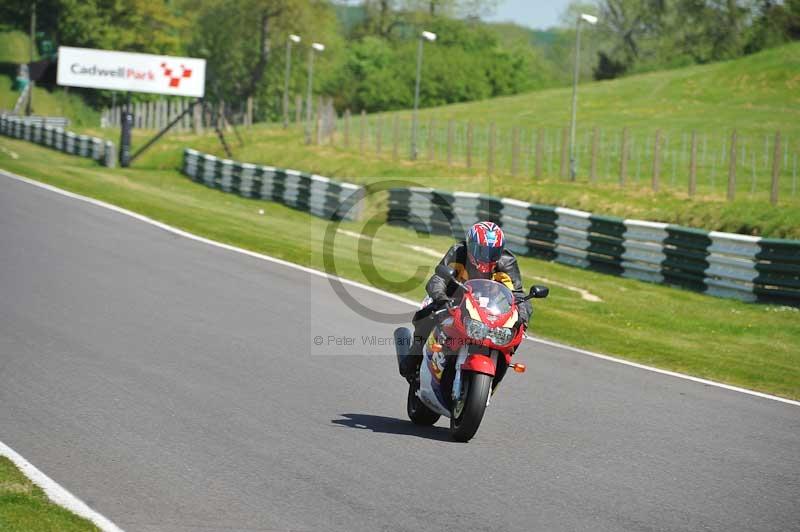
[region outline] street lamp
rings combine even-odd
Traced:
[[[437,34],[427,31],[422,31],[418,44],[416,78],[413,115],[412,120],[411,159],[416,161],[417,155],[417,144],[418,116],[419,97],[422,59],[423,53],[423,45],[424,41],[434,42],[437,38]]]
[[[577,94],[577,86],[579,75],[580,34],[581,28],[581,21],[585,21],[590,24],[595,25],[598,21],[598,17],[591,15],[582,13],[578,18],[577,23],[575,57],[573,85],[571,121],[570,130],[570,179],[574,181],[576,177],[575,143],[576,131],[576,116]]]
[[[305,134],[306,138],[306,144],[311,144],[312,96],[313,74],[313,69],[314,51],[323,52],[325,48],[324,44],[317,43],[313,43],[309,50],[308,73],[307,99],[306,112],[306,130]]]
[[[298,43],[302,40],[298,35],[290,34],[286,44],[286,62],[285,83],[283,99],[283,125],[284,129],[288,127],[289,101],[289,89],[291,70],[291,47],[292,43]]]

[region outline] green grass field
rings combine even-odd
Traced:
[[[99,530],[92,523],[71,513],[65,509],[49,501],[45,493],[20,472],[8,458],[0,455],[0,530],[7,532],[86,532]]]
[[[614,277],[529,258],[520,259],[526,286],[534,282],[552,284],[551,297],[539,305],[531,332],[544,337],[636,361],[793,398],[800,398],[800,313],[797,309],[740,303],[681,290]],[[322,241],[327,222],[277,204],[237,197],[198,185],[172,169],[138,168],[109,170],[84,159],[68,156],[25,142],[0,138],[0,167],[72,191],[108,201],[200,235],[323,270]],[[437,253],[444,253],[452,240],[442,237],[427,237],[398,227],[381,227],[370,253],[380,274],[390,281],[413,277],[415,282],[403,295],[419,299]],[[341,233],[336,239],[335,256],[339,275],[367,283],[358,248],[358,239]],[[281,228],[288,222],[301,229],[301,237],[287,241]],[[573,289],[583,289],[600,298],[601,302],[588,301]],[[161,157],[173,157],[160,148],[150,155],[152,165]],[[358,223],[343,223],[341,229],[357,233],[362,229]],[[430,249],[430,255],[410,249],[409,244]],[[395,289],[387,282],[377,282],[378,288]]]

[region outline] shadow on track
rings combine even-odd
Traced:
[[[453,442],[448,429],[434,426],[428,427],[415,425],[409,421],[395,418],[365,414],[340,414],[344,419],[335,419],[331,421],[334,424],[347,427],[359,429],[366,429],[374,432],[381,433],[405,435],[440,441]]]

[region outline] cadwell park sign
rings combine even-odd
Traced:
[[[154,93],[168,95],[202,98],[204,94],[206,61],[203,59],[101,50],[60,46],[58,53],[57,84],[61,85],[122,91]]]

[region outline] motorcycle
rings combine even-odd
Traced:
[[[512,354],[523,339],[525,331],[517,309],[518,304],[529,299],[547,297],[549,290],[546,286],[533,286],[527,296],[517,299],[504,284],[492,280],[478,279],[461,282],[456,278],[454,269],[439,264],[436,269],[436,274],[455,283],[460,287],[461,298],[458,304],[453,300],[444,308],[434,312],[432,316],[436,323],[424,346],[422,362],[416,378],[410,379],[407,400],[407,414],[414,424],[431,426],[442,416],[450,417],[450,430],[453,440],[467,442],[475,435],[497,386],[509,368],[521,374],[527,369],[523,363],[512,363]],[[401,327],[394,332],[398,364],[402,368],[413,340],[412,329]]]

